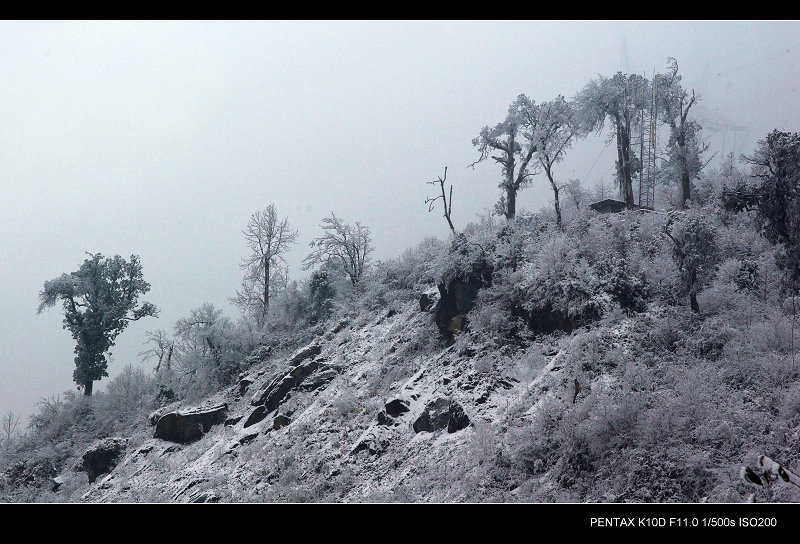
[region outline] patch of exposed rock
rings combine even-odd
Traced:
[[[465,428],[470,424],[469,418],[459,404],[443,397],[438,397],[426,405],[423,411],[414,422],[412,426],[416,433],[423,432],[433,432],[444,429],[447,429],[449,433],[453,433]]]
[[[101,475],[112,471],[117,464],[123,451],[127,444],[127,440],[122,438],[107,438],[95,444],[86,451],[82,457],[82,467],[88,475],[88,480],[91,484]]]
[[[226,402],[215,405],[191,408],[173,411],[165,414],[157,420],[154,437],[178,443],[187,443],[198,439],[213,426],[225,422],[228,409]]]

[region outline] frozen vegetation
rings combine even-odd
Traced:
[[[507,119],[475,138],[480,161],[491,157],[501,169],[499,212],[456,229],[451,221],[452,195],[443,176],[435,184],[431,208],[444,207],[449,239],[427,238],[394,260],[373,262],[369,228],[332,215],[323,221],[305,264],[313,273],[302,281],[290,281],[281,263],[297,234],[272,206],[254,215],[245,233],[253,255],[243,260],[243,286],[233,299],[243,314],[234,320],[209,303],[191,311],[170,330],[151,331],[142,354],[155,367],[152,375],[131,367],[92,395],[91,383],[105,377],[105,350],[126,321],[158,312],[149,302],[137,308],[121,272],[127,270],[141,294],[147,291],[138,261],[92,255],[80,270],[44,284],[42,307],[61,302],[76,340],[76,382],[85,389],[42,401],[25,432],[15,432],[9,419],[0,460],[0,497],[7,501],[177,502],[310,501],[515,501],[690,502],[797,501],[799,489],[791,485],[748,485],[741,472],[765,454],[790,469],[800,466],[800,361],[796,358],[798,253],[794,241],[800,232],[800,135],[773,131],[741,166],[731,159],[714,168],[700,163],[699,127],[685,121],[695,97],[680,90],[676,64],[663,80],[672,111],[669,156],[658,176],[662,204],[651,211],[632,205],[632,182],[643,173],[630,141],[630,121],[616,91],[647,86],[648,81],[620,75],[594,82],[568,103],[563,97],[539,106],[523,95],[513,103]],[[608,120],[615,124],[624,212],[602,214],[589,207],[604,196],[602,189],[555,182],[558,158],[574,139]],[[527,185],[534,163],[546,170],[555,204],[532,214],[515,208],[516,193]],[[99,276],[109,280],[108,302],[92,307]],[[117,316],[86,323],[92,315],[76,302]],[[87,329],[107,344],[92,344]]]

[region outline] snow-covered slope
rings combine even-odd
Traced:
[[[559,357],[555,349],[543,349],[542,344],[498,349],[458,342],[446,348],[435,327],[430,313],[411,300],[398,311],[389,311],[357,323],[339,322],[321,337],[286,360],[266,359],[254,362],[240,384],[210,399],[207,403],[227,402],[229,410],[226,424],[213,426],[201,439],[185,445],[153,438],[130,450],[111,473],[95,481],[81,497],[85,501],[132,501],[375,500],[450,500],[477,499],[476,490],[443,483],[469,480],[461,473],[482,456],[493,463],[498,447],[491,440],[493,427],[529,417],[535,399],[559,382]],[[429,408],[435,412],[437,407],[457,405],[468,418],[461,418],[463,429],[434,428],[432,432],[414,429],[414,422]],[[268,387],[309,362],[316,368],[289,390],[276,409],[265,411],[255,405]],[[386,414],[385,403],[392,401],[408,410],[393,417]],[[522,481],[513,479],[501,486],[511,494]],[[247,425],[256,410],[260,410],[261,421]],[[494,488],[490,497],[501,499]],[[469,457],[468,467],[458,462]]]

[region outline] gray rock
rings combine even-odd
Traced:
[[[457,403],[451,403],[449,410],[449,417],[447,429],[450,434],[466,428],[470,424],[470,420],[461,406]]]
[[[56,492],[58,492],[65,481],[64,475],[60,475],[52,479],[51,491]]]
[[[251,412],[244,424],[242,428],[247,428],[251,426],[264,420],[269,412],[264,406],[258,406]]]
[[[443,397],[439,397],[427,404],[421,415],[414,421],[413,428],[415,432],[434,432],[446,428],[450,434],[467,427],[470,423],[469,418],[459,404],[451,401]]]
[[[443,397],[439,397],[427,404],[422,413],[413,423],[413,429],[416,433],[423,432],[433,432],[447,427],[449,420],[449,413],[450,401]]]
[[[293,353],[288,362],[289,366],[295,366],[310,358],[315,357],[321,353],[322,348],[321,344],[313,343],[300,349]]]
[[[166,414],[158,420],[154,437],[178,443],[187,443],[198,439],[214,425],[224,423],[228,409],[227,404],[222,403],[215,405],[178,410]]]
[[[313,373],[321,365],[320,361],[312,360],[297,366],[284,375],[280,375],[272,380],[262,391],[256,393],[251,400],[251,404],[255,406],[262,405],[266,407],[268,412],[275,410],[290,391],[299,385],[302,381]]]
[[[423,293],[420,297],[419,302],[421,311],[426,312],[432,307],[434,303],[431,297],[427,294]]]
[[[253,383],[254,379],[250,376],[246,376],[241,378],[239,382],[239,392],[240,396],[244,394],[252,383]]]
[[[273,430],[277,430],[288,425],[292,421],[289,417],[283,414],[277,414],[273,421]]]
[[[403,413],[410,411],[408,405],[404,400],[397,398],[385,402],[385,410],[387,414],[393,417],[397,417]]]
[[[91,484],[101,475],[110,472],[116,466],[121,455],[127,444],[127,440],[123,438],[107,438],[95,444],[82,455],[82,466],[88,476],[88,480]]]
[[[377,427],[365,432],[352,449],[351,456],[363,451],[366,451],[373,455],[379,455],[387,449],[390,443],[390,431],[384,427]]]
[[[233,426],[243,419],[244,416],[234,416],[236,417],[227,418],[224,423],[225,426]]]
[[[313,391],[325,385],[334,379],[338,374],[334,369],[329,368],[327,369],[318,371],[313,373],[308,379],[298,386],[298,389],[308,392],[309,391]]]
[[[381,410],[377,416],[377,421],[379,425],[387,426],[391,426],[395,423],[393,418],[386,413],[385,411]]]

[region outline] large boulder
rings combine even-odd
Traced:
[[[290,391],[299,385],[302,381],[313,373],[321,365],[320,361],[312,360],[298,365],[286,374],[277,376],[262,390],[254,394],[250,404],[257,406],[264,405],[269,413],[276,409]]]
[[[454,402],[450,404],[449,412],[449,416],[447,429],[449,433],[454,433],[467,427],[470,423],[470,419],[459,404]]]
[[[469,425],[470,421],[463,409],[459,404],[443,397],[438,397],[426,405],[423,411],[413,424],[413,429],[416,433],[423,432],[434,432],[446,428],[450,434],[462,429]]]
[[[291,355],[288,364],[291,366],[295,366],[308,359],[315,357],[321,353],[322,348],[321,344],[313,343],[299,349]]]
[[[393,417],[396,417],[404,413],[409,411],[409,407],[407,403],[403,400],[398,398],[394,398],[385,403],[385,410],[387,414]]]
[[[296,387],[303,391],[313,391],[322,387],[334,379],[339,374],[331,368],[323,369],[321,368],[315,372],[306,380],[301,384]]]
[[[434,311],[435,315],[434,320],[441,333],[446,336],[452,337],[453,333],[462,330],[466,322],[464,317],[472,308],[478,293],[483,287],[491,286],[493,267],[484,261],[475,265],[470,273],[450,279],[437,285],[440,295]],[[459,323],[453,323],[455,319]]]
[[[91,484],[101,475],[110,472],[117,464],[121,455],[127,444],[127,440],[122,438],[107,438],[95,444],[82,455],[82,467],[88,476],[88,480]]]
[[[385,451],[390,444],[392,434],[384,427],[371,427],[363,433],[351,450],[351,456],[360,452],[365,451],[373,455],[379,455]]]
[[[250,414],[244,424],[242,428],[247,428],[255,424],[260,422],[265,419],[268,413],[267,409],[263,405],[255,408]]]
[[[450,401],[446,398],[442,397],[438,397],[426,405],[423,411],[413,423],[413,429],[416,433],[423,432],[433,432],[447,427],[449,420],[449,413]]]
[[[283,428],[291,423],[291,419],[287,415],[283,414],[277,414],[273,421],[273,430],[277,430]]]
[[[214,405],[191,408],[174,411],[161,416],[157,423],[154,437],[178,443],[187,443],[198,439],[214,425],[224,423],[228,409],[227,404],[221,403]]]

